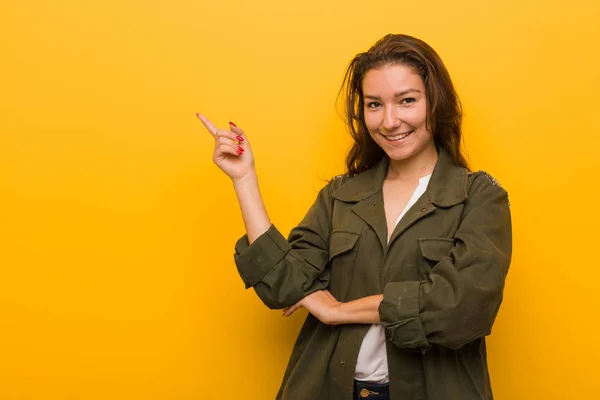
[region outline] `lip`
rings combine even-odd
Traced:
[[[400,142],[409,137],[415,130],[413,129],[408,131],[392,135],[382,135],[387,141],[392,142]],[[393,140],[389,139],[391,138],[400,136],[404,136],[402,135],[407,135],[399,139]]]

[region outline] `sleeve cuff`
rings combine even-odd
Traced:
[[[420,288],[421,283],[417,281],[407,281],[403,282],[394,282],[388,283],[385,287],[383,295],[383,300],[380,304],[379,311],[381,323],[385,328],[389,336],[392,343],[401,348],[411,348],[428,347],[429,345],[419,316],[420,312],[419,302]]]
[[[238,271],[247,288],[254,286],[262,280],[266,274],[282,260],[291,248],[291,246],[287,240],[277,229],[273,224],[267,231],[250,244],[246,235],[239,239],[234,247],[236,251],[234,257]]]

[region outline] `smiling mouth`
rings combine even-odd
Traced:
[[[409,136],[414,132],[414,128],[413,130],[403,133],[397,135],[391,136],[381,135],[383,136],[389,141],[398,141],[404,139]]]

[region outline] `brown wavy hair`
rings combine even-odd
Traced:
[[[354,142],[346,157],[347,174],[355,175],[373,167],[385,156],[384,151],[373,141],[366,127],[364,116],[364,101],[362,87],[363,78],[369,70],[389,65],[404,65],[410,67],[420,75],[426,89],[427,109],[426,127],[432,132],[436,147],[447,151],[457,165],[468,168],[468,164],[461,148],[462,144],[461,139],[462,107],[447,70],[438,54],[424,41],[407,35],[399,34],[388,34],[379,40],[367,51],[356,55],[347,68],[342,86],[338,95],[345,94],[344,109],[345,119]]]

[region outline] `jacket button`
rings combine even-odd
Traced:
[[[345,365],[345,361],[342,361],[341,360],[340,365],[344,366],[342,365]]]
[[[421,212],[426,212],[428,210],[427,207],[425,207],[421,209]]]

